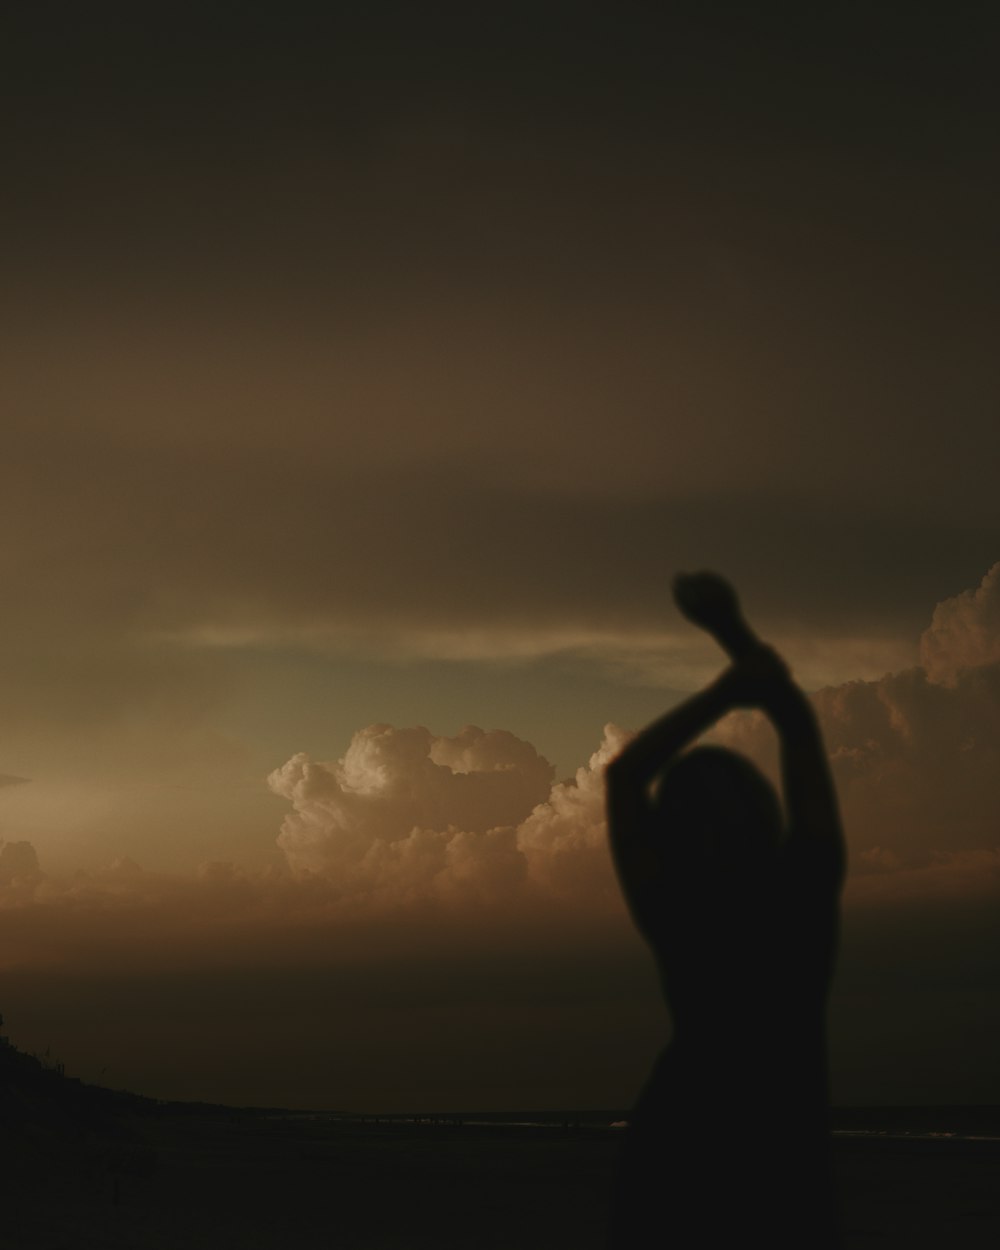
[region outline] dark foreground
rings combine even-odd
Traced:
[[[360,1123],[232,1114],[166,1113],[119,1119],[114,1130],[69,1144],[34,1133],[5,1141],[0,1242],[11,1250],[226,1250],[329,1250],[407,1250],[481,1247],[485,1250],[597,1250],[603,1243],[609,1185],[620,1140],[617,1131]],[[836,1155],[847,1248],[942,1247],[957,1250],[1000,1246],[1000,1142],[837,1138]]]

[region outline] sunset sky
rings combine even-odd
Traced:
[[[851,858],[840,974],[831,1009],[835,1095],[841,1102],[1000,1102],[996,1060],[1000,878],[1000,510],[997,506],[998,41],[987,6],[538,4],[33,6],[5,22],[4,277],[0,290],[0,556],[6,590],[0,624],[0,1010],[15,1044],[57,1054],[75,1074],[161,1096],[357,1109],[627,1106],[666,1031],[653,970],[623,911],[606,853],[601,767],[627,735],[718,671],[721,657],[672,608],[674,571],[713,567],[732,577],[759,632],[780,646],[819,707],[842,797]],[[750,716],[719,733],[766,762],[767,732]]]

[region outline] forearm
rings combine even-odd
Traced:
[[[788,688],[765,708],[776,728],[780,744],[783,790],[790,826],[793,832],[828,844],[842,871],[844,855],[842,833],[836,793],[816,715],[807,697],[790,682]]]
[[[704,690],[688,699],[642,731],[608,766],[608,778],[613,785],[646,786],[663,766],[693,740],[708,729],[734,706],[728,673],[724,674]]]
[[[656,774],[693,739],[709,727],[733,705],[725,673],[720,679],[661,718],[635,738],[608,767],[606,772],[609,828],[612,853],[626,896],[639,929],[645,931],[646,905],[660,869],[659,859],[644,833],[649,812],[649,786]]]

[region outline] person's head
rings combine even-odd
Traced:
[[[768,863],[781,841],[783,821],[779,800],[773,786],[747,758],[725,748],[702,746],[683,754],[665,770],[656,787],[654,801],[663,835],[669,841],[671,858],[678,856],[724,874],[742,875]]]

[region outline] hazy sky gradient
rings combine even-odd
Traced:
[[[487,924],[471,925],[471,901],[421,890],[391,922],[384,897],[341,914],[355,864],[324,865],[319,887],[289,877],[289,795],[269,792],[266,777],[296,755],[336,762],[365,725],[424,726],[440,741],[471,725],[510,732],[552,763],[557,786],[597,750],[606,722],[636,728],[714,672],[718,657],[673,612],[668,583],[677,568],[717,567],[735,578],[753,618],[819,698],[837,751],[892,744],[890,764],[840,775],[855,856],[865,916],[851,932],[839,1063],[852,1096],[994,1099],[986,1064],[918,1079],[922,1059],[885,1064],[864,1020],[947,1018],[948,978],[922,998],[920,954],[946,926],[947,967],[975,966],[961,1019],[996,1013],[972,933],[956,933],[949,899],[988,897],[997,723],[995,579],[963,607],[1000,555],[996,346],[996,28],[986,6],[841,5],[825,14],[794,7],[598,5],[508,5],[492,16],[460,6],[366,5],[360,13],[221,4],[136,14],[131,6],[48,6],[11,18],[2,326],[0,774],[30,781],[0,788],[0,837],[33,844],[43,873],[4,912],[9,1026],[94,1076],[104,1046],[147,1057],[113,1064],[154,1091],[307,1103],[627,1101],[656,1040],[660,1010],[599,859],[599,785],[568,823],[592,857],[562,931],[537,899],[523,904],[545,932],[536,956],[496,899]],[[314,1047],[316,1059],[258,1088],[253,1046],[237,1080],[199,1055],[194,1026],[230,1054],[236,1025],[213,1007],[232,973],[233,1019],[244,1019],[256,967],[289,1018],[258,1053]],[[320,1077],[321,1055],[344,1011],[360,1054],[380,1035],[400,1038],[398,1099],[376,1064],[349,1091]],[[453,1029],[474,1049],[505,1027],[519,1059],[504,1093],[434,1048]],[[529,1038],[573,1036],[594,1029],[569,1091],[551,1086],[558,1064],[523,1060]],[[590,905],[614,933],[608,965],[585,993]],[[423,958],[440,996],[423,1016],[397,996]],[[170,1006],[171,1046],[143,1034],[151,1015],[122,1005],[141,994]],[[549,783],[517,812],[483,812],[479,825],[520,830]],[[439,854],[448,824],[475,833],[435,807],[426,853]],[[85,1026],[68,968],[101,1000]],[[614,999],[623,1015],[620,1047],[602,1035]],[[887,969],[873,956],[887,941],[912,953]],[[951,628],[919,643],[938,603]],[[150,962],[119,967],[111,953],[132,945]],[[474,953],[492,969],[477,999]],[[421,937],[381,942],[396,922]],[[442,949],[466,950],[451,974]],[[383,951],[369,980],[364,950]]]

